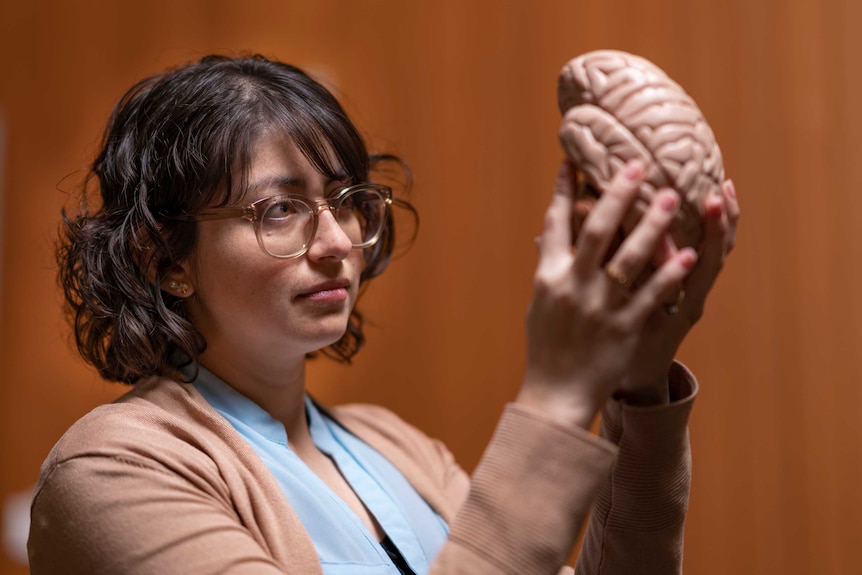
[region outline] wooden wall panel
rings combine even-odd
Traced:
[[[702,388],[692,423],[695,475],[687,530],[686,572],[704,574],[840,574],[862,572],[862,562],[855,548],[862,525],[862,495],[857,487],[862,465],[862,388],[858,374],[862,332],[862,197],[857,159],[862,155],[861,7],[850,0],[730,0],[721,3],[680,0],[531,1],[347,0],[80,2],[6,0],[0,3],[0,105],[8,130],[0,286],[0,498],[29,489],[48,450],[66,427],[92,407],[119,395],[121,387],[103,383],[76,359],[67,343],[53,277],[51,248],[59,210],[79,171],[93,155],[102,124],[122,91],[141,76],[210,52],[258,51],[309,68],[336,90],[375,149],[399,153],[412,165],[416,181],[413,198],[422,213],[421,235],[413,249],[374,284],[361,304],[371,320],[368,345],[351,368],[318,361],[311,367],[312,390],[327,402],[370,401],[385,404],[448,444],[467,468],[474,466],[505,402],[515,394],[523,367],[523,321],[535,258],[533,243],[561,154],[556,140],[555,74],[566,60],[586,50],[608,47],[638,52],[660,64],[697,99],[715,129],[744,208],[738,248],[710,302],[710,309],[680,354],[700,377]],[[1,574],[26,573],[4,554],[0,559]]]

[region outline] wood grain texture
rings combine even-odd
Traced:
[[[412,198],[422,214],[420,237],[413,250],[373,284],[360,304],[370,319],[368,345],[351,368],[318,361],[311,367],[312,391],[325,402],[367,401],[385,404],[448,444],[467,469],[475,464],[506,401],[513,397],[523,371],[523,326],[535,257],[533,243],[561,156],[557,136],[556,77],[563,63],[585,51],[609,47],[637,53],[657,63],[695,98],[713,128],[742,201],[743,215],[736,251],[712,297],[706,314],[680,355],[699,377],[702,390],[693,418],[694,482],[686,536],[686,572],[701,574],[790,575],[862,573],[857,541],[862,528],[862,436],[860,362],[862,355],[862,171],[862,107],[862,6],[850,0],[609,1],[379,0],[205,1],[104,2],[97,0],[6,0],[0,4],[0,104],[8,126],[0,314],[0,497],[30,488],[42,460],[63,430],[88,409],[121,393],[120,386],[102,383],[70,350],[54,281],[51,251],[60,207],[88,161],[114,101],[139,77],[210,52],[259,51],[308,68],[336,90],[375,150],[398,152],[411,164],[416,181]],[[27,573],[2,556],[0,574]]]

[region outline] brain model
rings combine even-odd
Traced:
[[[641,187],[636,209],[631,212],[623,225],[623,233],[632,229],[658,188],[671,187],[681,195],[681,207],[671,228],[671,234],[678,247],[699,245],[702,236],[704,203],[709,194],[718,192],[724,177],[722,157],[713,133],[693,99],[658,67],[641,57],[618,51],[596,51],[579,56],[565,65],[559,76],[558,99],[563,118],[559,137],[567,155],[578,170],[578,188],[574,218],[578,227],[617,171],[629,160],[638,159],[646,166],[646,179]]]

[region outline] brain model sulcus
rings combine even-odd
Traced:
[[[558,99],[563,118],[560,130],[560,139],[567,156],[577,169],[578,187],[574,218],[578,227],[617,171],[629,160],[640,159],[646,167],[646,181],[642,184],[636,206],[623,225],[623,233],[631,230],[658,189],[670,186],[681,196],[681,207],[671,228],[671,234],[678,247],[689,246],[698,247],[702,238],[704,203],[709,194],[718,193],[724,177],[722,156],[712,131],[693,99],[658,67],[643,58],[623,52],[604,50],[584,54],[567,63],[559,74]]]

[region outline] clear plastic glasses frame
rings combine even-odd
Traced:
[[[298,195],[281,195],[262,198],[243,207],[229,208],[211,208],[194,215],[174,217],[186,221],[205,221],[238,218],[244,218],[253,224],[258,242],[262,250],[270,256],[281,259],[290,259],[299,257],[306,253],[316,234],[320,212],[325,209],[329,211],[345,233],[351,240],[353,248],[368,248],[379,240],[386,225],[388,210],[393,202],[391,189],[385,185],[363,183],[341,189],[334,197],[314,200]],[[280,240],[290,245],[301,244],[296,250],[273,250]],[[288,239],[287,234],[294,234]]]

